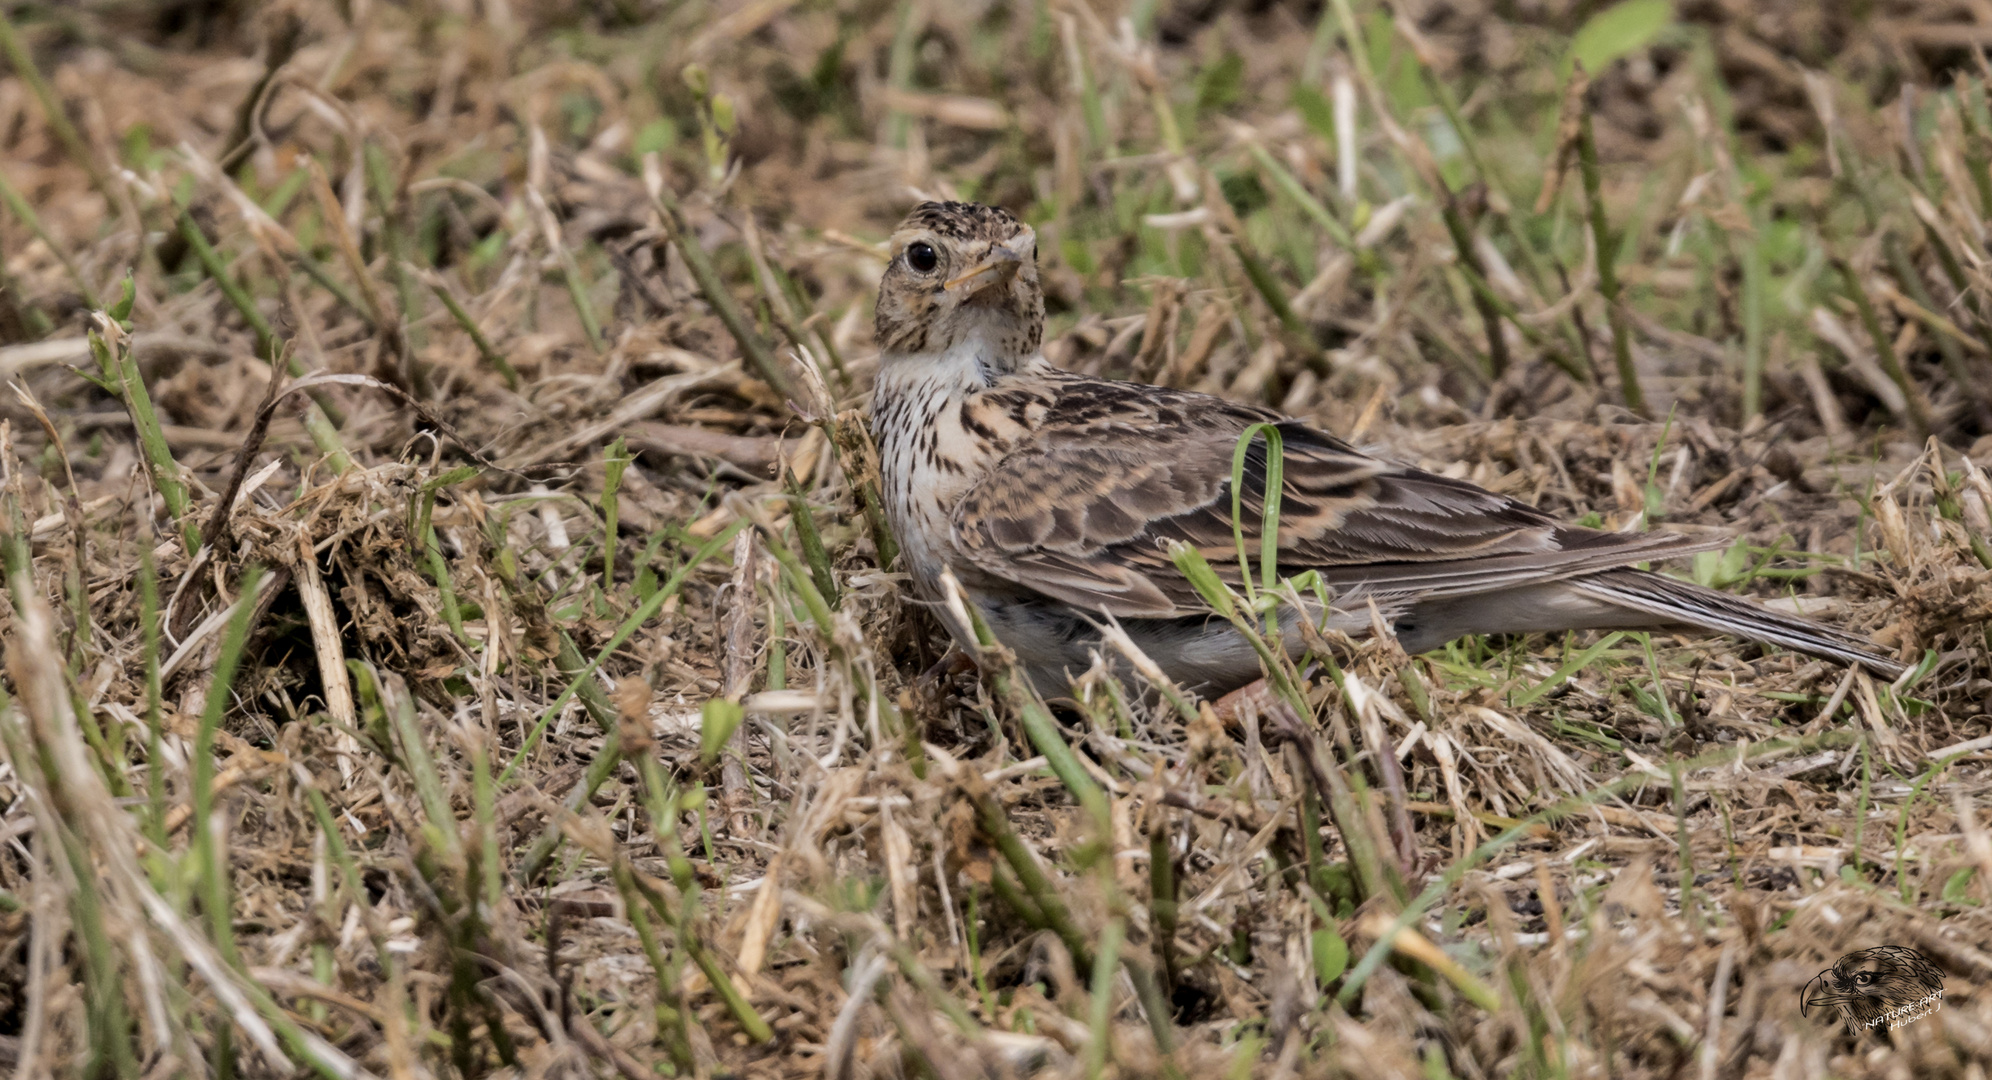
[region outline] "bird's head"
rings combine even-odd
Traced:
[[[1928,960],[1914,950],[1897,946],[1883,946],[1849,953],[1813,980],[1801,1000],[1802,1010],[1814,1006],[1836,1006],[1850,1022],[1865,1025],[1889,1010],[1915,1002],[1942,988],[1942,976]]]
[[[983,360],[999,370],[1010,371],[1039,351],[1045,310],[1036,266],[1034,230],[1003,209],[974,203],[925,202],[915,208],[892,235],[889,261],[881,282],[875,315],[875,334],[881,350],[889,356],[934,355],[979,337],[988,347]]]

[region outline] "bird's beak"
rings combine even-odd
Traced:
[[[961,293],[964,300],[971,299],[993,288],[999,288],[1012,280],[1023,264],[1023,255],[1009,244],[995,246],[983,261],[956,277],[943,283],[949,293]]]
[[[1861,996],[1850,991],[1842,990],[1828,984],[1820,984],[1816,986],[1809,986],[1801,1001],[1803,1007],[1824,1006],[1834,1006],[1851,1004]]]

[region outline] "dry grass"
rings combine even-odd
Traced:
[[[1941,0],[1680,3],[1340,1],[1309,5],[1015,3],[86,0],[0,6],[0,374],[0,538],[7,582],[0,708],[0,1051],[22,1075],[1013,1076],[1983,1076],[1992,1055],[1992,773],[1992,441],[1992,135],[1978,7]],[[1414,462],[1612,526],[1724,527],[1739,544],[1680,571],[1860,628],[1919,667],[1898,686],[1733,642],[1632,634],[1461,642],[1427,657],[1335,642],[1293,688],[1223,716],[1162,692],[1082,679],[1079,707],[1047,712],[1003,673],[929,675],[946,642],[881,561],[862,427],[878,240],[920,193],[1003,202],[1037,224],[1059,363],[1275,404]],[[1949,976],[1942,1012],[1891,1034],[1850,1035],[1799,1008],[1799,988],[1842,953],[1885,943],[1922,949]],[[1561,125],[1572,50],[1597,69]]]

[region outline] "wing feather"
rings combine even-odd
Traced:
[[[1283,443],[1278,555],[1283,572],[1317,571],[1337,593],[1392,597],[1470,594],[1561,578],[1722,546],[1670,533],[1616,534],[1566,525],[1538,509],[1468,483],[1377,459],[1328,434],[1265,411],[1192,394],[1060,373],[1030,390],[993,389],[977,407],[1000,410],[1025,431],[999,466],[963,496],[952,521],[958,550],[985,573],[1056,599],[1126,618],[1165,618],[1203,613],[1207,608],[1172,564],[1167,545],[1181,541],[1201,550],[1219,573],[1237,584],[1230,480],[1236,442],[1255,423],[1276,423]],[[1255,440],[1245,462],[1241,516],[1249,551],[1257,553],[1268,469],[1264,438]]]

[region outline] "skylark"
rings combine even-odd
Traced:
[[[894,233],[875,311],[880,362],[871,421],[881,454],[885,510],[920,595],[938,601],[948,570],[1043,694],[1060,694],[1100,647],[1099,627],[1111,617],[1178,684],[1215,695],[1260,678],[1260,659],[1225,619],[1216,616],[1171,561],[1170,543],[1189,543],[1237,585],[1231,480],[1236,442],[1252,424],[1275,423],[1284,445],[1277,567],[1287,575],[1313,569],[1333,593],[1331,608],[1307,616],[1356,637],[1372,631],[1372,604],[1408,652],[1428,651],[1464,634],[1693,627],[1780,646],[1895,676],[1903,667],[1847,632],[1764,609],[1746,600],[1632,566],[1727,545],[1668,532],[1616,533],[1581,527],[1480,487],[1371,456],[1329,434],[1262,408],[1200,394],[1078,375],[1054,368],[1041,353],[1044,307],[1036,266],[1034,231],[1002,209],[970,203],[928,201],[915,209]],[[1257,553],[1267,466],[1265,440],[1257,439],[1248,455],[1242,517],[1248,549]],[[949,625],[957,641],[973,652],[969,628]]]

